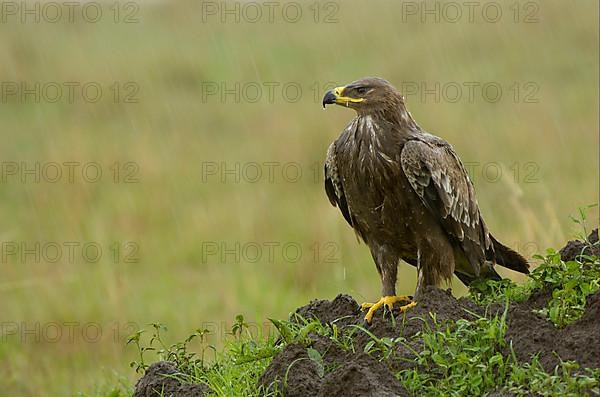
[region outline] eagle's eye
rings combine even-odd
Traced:
[[[358,87],[356,90],[359,95],[363,95],[367,93],[368,89],[367,87]]]

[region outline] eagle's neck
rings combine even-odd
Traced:
[[[398,128],[399,131],[412,131],[416,132],[420,131],[420,128],[404,105],[403,101],[400,99],[391,103],[387,106],[376,109],[371,109],[363,114],[359,111],[358,118],[369,118],[373,120],[377,123],[387,123]]]

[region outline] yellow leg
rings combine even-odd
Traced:
[[[391,312],[393,308],[393,304],[397,302],[407,302],[409,303],[400,307],[400,312],[403,312],[416,305],[416,302],[412,301],[411,297],[405,296],[383,296],[378,302],[374,303],[364,303],[360,306],[362,310],[368,310],[365,316],[365,320],[370,324],[372,321],[373,316],[378,309],[385,305]]]

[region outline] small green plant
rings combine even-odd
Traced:
[[[139,355],[139,361],[134,361],[130,363],[131,367],[136,369],[136,372],[143,372],[148,366],[144,360],[144,353],[150,351],[155,351],[160,361],[172,361],[183,374],[190,374],[194,372],[196,368],[204,366],[205,354],[206,349],[216,351],[214,346],[210,345],[203,348],[199,358],[195,352],[189,352],[188,347],[194,338],[204,342],[206,337],[209,333],[208,329],[196,330],[182,342],[178,342],[170,345],[166,344],[163,338],[163,333],[167,331],[167,327],[160,323],[152,323],[153,332],[147,347],[141,344],[141,338],[146,330],[139,330],[128,337],[127,344],[134,344],[137,348]]]
[[[233,336],[224,341],[225,345],[222,351],[218,352],[215,346],[208,344],[209,329],[197,329],[183,341],[169,345],[165,341],[164,335],[167,329],[163,324],[157,323],[151,324],[152,332],[148,343],[144,341],[145,330],[140,330],[129,336],[127,343],[136,346],[140,358],[129,364],[139,372],[144,372],[149,366],[146,362],[147,351],[155,352],[159,361],[172,361],[178,369],[179,373],[177,377],[182,383],[203,383],[209,386],[214,396],[278,396],[276,385],[268,391],[256,387],[258,380],[275,354],[281,350],[282,346],[272,335],[263,338],[262,331],[254,337],[249,329],[249,325],[242,315],[237,315],[231,329],[227,334]],[[199,354],[190,350],[190,343],[194,340],[199,340],[202,346]],[[214,353],[207,358],[206,351]]]
[[[310,360],[316,365],[317,369],[317,373],[321,379],[324,375],[325,371],[325,367],[324,360],[320,352],[317,350],[313,348],[309,347],[308,349],[307,347],[307,354]]]
[[[499,281],[489,280],[477,280],[470,285],[470,296],[477,304],[485,306],[494,303],[501,303],[507,300],[511,302],[520,302],[525,300],[531,295],[531,285],[527,283],[523,285],[519,285],[509,279],[503,279]]]
[[[587,211],[598,206],[597,202],[596,204],[592,204],[578,208],[578,217],[570,216],[571,220],[575,223],[579,225],[582,229],[578,236],[579,239],[587,242],[587,238],[589,234],[589,230],[587,226]]]
[[[371,339],[365,345],[364,352],[368,354],[375,354],[382,360],[387,360],[394,358],[395,348],[399,345],[403,345],[416,354],[418,353],[406,344],[406,340],[403,336],[395,337],[397,338],[385,337],[379,338],[365,327],[357,325],[351,325],[351,329],[358,331],[363,332]]]
[[[534,289],[546,288],[552,291],[552,298],[546,307],[537,312],[549,318],[555,325],[562,327],[581,317],[585,309],[586,298],[600,289],[600,261],[595,257],[591,256],[581,257],[584,262],[576,261],[562,262],[559,253],[549,248],[545,257],[537,256],[545,261],[531,273]]]
[[[439,396],[452,395],[482,395],[494,389],[497,385],[498,380],[503,379],[509,367],[509,363],[501,353],[501,349],[507,345],[504,339],[506,329],[506,309],[502,315],[496,315],[490,318],[483,316],[479,316],[473,321],[463,319],[443,325],[438,323],[434,315],[430,315],[433,321],[433,328],[424,319],[425,329],[412,338],[423,340],[423,350],[416,353],[416,367],[402,371],[397,375],[401,382],[413,393]]]
[[[547,374],[541,366],[537,357],[534,357],[531,362],[518,366],[514,366],[507,381],[504,389],[511,393],[519,395],[525,395],[533,393],[545,396],[562,396],[573,397],[593,395],[600,395],[600,369],[588,369],[576,372],[580,368],[577,363],[566,361],[561,361],[552,374]]]
[[[128,336],[127,341],[127,345],[131,344],[135,345],[139,357],[139,361],[135,360],[130,363],[130,367],[135,369],[136,373],[143,373],[148,366],[145,362],[144,357],[144,353],[149,350],[154,350],[150,347],[141,345],[141,338],[145,330],[139,330],[135,332]]]

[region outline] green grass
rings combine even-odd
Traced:
[[[538,103],[514,102],[507,93],[500,102],[421,102],[418,96],[407,97],[409,111],[424,128],[449,140],[465,162],[480,163],[473,178],[485,221],[497,238],[528,256],[563,244],[574,231],[568,215],[577,207],[597,200],[598,184],[598,36],[597,3],[587,2],[540,1],[539,24],[514,24],[507,18],[498,23],[425,23],[399,20],[401,1],[341,2],[337,24],[316,24],[311,21],[244,24],[199,23],[200,1],[141,2],[138,24],[115,24],[105,19],[98,23],[0,23],[1,80],[5,82],[96,81],[104,86],[132,81],[139,85],[138,103],[114,103],[107,96],[97,103],[23,103],[13,99],[0,104],[3,138],[0,153],[3,162],[98,162],[107,176],[99,182],[20,183],[19,178],[0,183],[1,242],[98,242],[106,253],[96,264],[81,259],[51,262],[11,257],[0,264],[0,309],[3,324],[18,324],[19,331],[55,323],[61,325],[62,339],[1,333],[0,360],[3,393],[16,396],[71,395],[135,379],[136,374],[127,364],[137,356],[124,346],[129,333],[153,323],[168,324],[172,340],[184,340],[190,330],[209,328],[224,334],[238,313],[260,325],[267,317],[286,318],[288,311],[314,298],[330,298],[343,291],[367,302],[379,294],[379,280],[367,248],[359,244],[337,210],[330,206],[311,165],[322,162],[327,147],[353,115],[339,108],[322,111],[318,100],[327,82],[344,83],[365,75],[381,75],[400,87],[405,82],[499,82],[508,94],[511,83],[533,81],[539,86]],[[202,82],[298,82],[306,95],[292,104],[277,96],[274,101],[240,102],[202,101]],[[202,163],[273,162],[301,164],[304,177],[295,184],[278,177],[273,181],[222,183],[218,177],[202,181]],[[212,256],[203,261],[202,242],[260,242],[299,243],[304,253],[298,262],[285,261],[280,251],[271,262],[265,255],[257,262]],[[138,183],[113,183],[110,166],[117,162],[122,166],[131,161],[138,165]],[[136,242],[138,263],[114,262],[109,247],[115,243]],[[416,277],[410,266],[400,266],[398,293],[413,294]],[[490,182],[481,175],[484,163],[497,163],[504,173],[497,183]],[[102,338],[92,342],[81,331],[92,322],[102,327]],[[536,183],[526,183],[527,163],[537,164]],[[334,263],[323,259],[333,251],[324,248],[329,241],[335,244]],[[74,338],[70,339],[68,323],[78,323]],[[211,336],[209,342],[222,348],[222,337]],[[466,292],[456,280],[453,286],[456,293]]]

